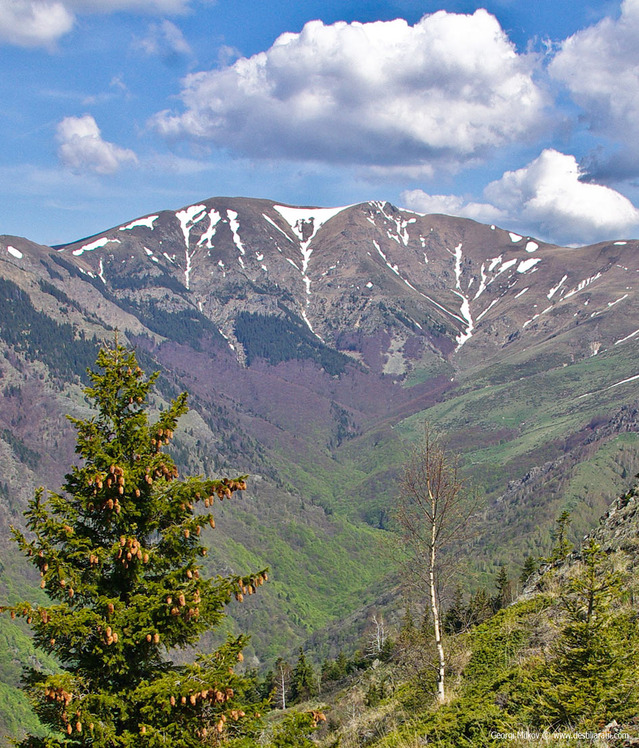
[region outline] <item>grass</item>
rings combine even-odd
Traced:
[[[616,383],[637,373],[636,359],[626,351],[622,353],[605,355],[547,371],[536,371],[513,382],[497,384],[483,384],[487,380],[480,377],[475,388],[451,394],[447,400],[405,420],[396,428],[408,442],[418,438],[422,422],[426,420],[460,445],[466,463],[470,465],[493,464],[503,465],[532,452],[549,443],[563,438],[587,424],[593,417],[614,412],[628,397],[626,391],[622,400],[616,387],[609,389]],[[481,427],[487,435],[502,429],[513,429],[517,431],[515,438],[500,440],[487,446],[478,446],[475,438],[465,439],[465,432],[474,433],[474,427]],[[639,380],[624,385],[639,390]]]

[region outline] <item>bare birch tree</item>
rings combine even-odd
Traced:
[[[374,613],[372,621],[374,628],[369,637],[368,648],[369,653],[374,656],[378,656],[383,652],[387,639],[387,634],[383,616],[378,617]]]
[[[290,684],[292,669],[289,663],[280,658],[278,658],[275,664],[275,681],[276,685],[275,694],[275,698],[279,703],[281,709],[285,711],[287,703],[287,694]]]
[[[421,588],[426,587],[434,630],[435,645],[437,652],[437,697],[440,702],[445,701],[446,657],[444,648],[439,590],[442,582],[443,566],[442,550],[449,549],[456,543],[460,543],[467,535],[471,517],[476,505],[474,494],[469,491],[459,475],[458,457],[445,449],[438,437],[425,427],[423,439],[413,448],[404,466],[395,515],[410,571]]]

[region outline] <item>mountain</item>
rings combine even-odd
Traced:
[[[389,598],[385,576],[392,570],[384,544],[406,444],[418,437],[425,419],[444,433],[451,448],[461,454],[465,473],[486,497],[478,534],[463,550],[478,581],[489,578],[501,562],[516,563],[547,550],[554,518],[565,507],[573,513],[575,534],[586,532],[639,466],[637,343],[639,339],[639,241],[617,240],[579,248],[560,247],[462,218],[416,214],[379,201],[334,209],[290,206],[248,198],[212,198],[176,211],[160,211],[64,246],[46,247],[18,237],[0,236],[0,560],[4,566],[1,596],[33,595],[33,580],[7,539],[9,523],[20,523],[25,503],[39,484],[56,490],[74,457],[74,433],[64,414],[87,415],[82,386],[100,344],[118,334],[136,348],[145,371],[160,370],[156,407],[186,388],[192,408],[175,440],[175,456],[184,472],[251,474],[247,496],[220,514],[210,553],[212,572],[270,564],[274,577],[258,597],[232,610],[232,624],[253,632],[254,664],[264,663],[328,625]],[[17,661],[29,646],[11,634]],[[7,682],[15,678],[15,667],[0,674]]]
[[[415,361],[448,358],[453,350],[460,354],[453,366],[457,370],[506,350],[509,354],[593,320],[570,347],[574,356],[591,355],[623,338],[624,330],[607,324],[612,306],[631,307],[637,265],[636,242],[616,241],[578,249],[560,248],[468,220],[439,216],[423,216],[376,202],[339,209],[293,208],[262,200],[216,198],[175,212],[165,211],[57,249],[81,271],[100,281],[116,297],[169,310],[156,289],[171,291],[212,321],[236,349],[241,362],[254,353],[236,345],[251,326],[249,314],[282,316],[285,309],[319,341],[358,356],[368,368],[397,376],[417,368]],[[391,340],[378,341],[385,333]]]

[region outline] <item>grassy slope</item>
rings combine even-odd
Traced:
[[[26,627],[17,621],[13,621],[6,615],[1,615],[0,623],[0,746],[9,746],[7,736],[17,736],[27,731],[39,734],[42,730],[25,696],[18,688],[23,666],[38,662],[49,668],[55,668],[54,660],[35,648]],[[44,595],[30,575],[25,562],[13,552],[8,551],[3,555],[4,561],[0,593],[2,601],[11,604],[24,600],[40,603],[46,600]]]
[[[486,498],[488,523],[483,529],[478,549],[491,568],[502,560],[519,562],[526,555],[546,552],[554,519],[564,507],[573,513],[575,538],[591,528],[614,495],[623,487],[629,474],[639,468],[639,438],[633,433],[606,436],[566,457],[573,447],[570,438],[591,423],[609,419],[625,404],[639,399],[639,380],[617,384],[636,375],[637,344],[633,342],[570,365],[557,353],[535,349],[466,375],[443,401],[405,419],[393,427],[382,423],[361,437],[342,446],[337,454],[337,480],[342,479],[341,467],[350,473],[350,492],[335,497],[335,510],[351,517],[372,516],[391,504],[397,490],[396,474],[411,443],[419,438],[425,421],[444,435],[451,448],[461,454],[464,473]],[[539,481],[533,496],[518,498],[514,506],[496,505],[495,500],[505,492],[510,481],[520,480],[533,468],[555,461],[547,479]],[[581,443],[589,434],[580,436]]]
[[[593,740],[583,740],[573,735],[586,730],[601,730],[614,719],[637,740],[639,733],[635,718],[636,704],[637,651],[639,636],[636,624],[637,581],[633,572],[637,562],[636,509],[631,504],[622,520],[618,513],[603,534],[617,549],[607,557],[601,571],[615,569],[624,581],[609,604],[603,603],[602,617],[608,652],[621,670],[624,685],[598,677],[596,708],[604,721],[595,723],[586,698],[574,713],[582,715],[566,725],[547,713],[544,698],[550,672],[546,664],[557,656],[556,643],[562,632],[566,632],[571,620],[565,600],[576,592],[566,583],[571,576],[585,574],[583,565],[573,557],[545,571],[535,592],[496,613],[485,622],[460,634],[446,637],[447,667],[447,700],[441,705],[436,704],[434,679],[432,641],[415,640],[412,651],[399,647],[391,663],[369,668],[336,691],[323,694],[323,701],[312,706],[324,710],[333,726],[320,737],[320,748],[374,746],[378,748],[415,748],[425,744],[448,748],[490,748],[507,744],[516,748],[540,748],[550,743],[563,748],[591,745]],[[366,705],[365,695],[371,683],[384,684],[384,698],[376,706]],[[565,740],[555,736],[541,738],[542,730],[572,735]],[[621,528],[633,541],[619,546],[618,534]],[[570,693],[579,695],[578,680]],[[523,733],[538,734],[540,738],[523,737]],[[506,739],[497,734],[507,733],[516,736]],[[579,677],[588,678],[586,667]]]

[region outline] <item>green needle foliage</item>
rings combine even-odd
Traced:
[[[556,520],[553,535],[555,543],[550,556],[547,560],[551,563],[563,560],[571,551],[573,547],[567,537],[568,529],[571,523],[571,516],[569,512],[564,510]]]
[[[639,705],[637,694],[637,623],[634,615],[618,615],[614,609],[619,607],[622,591],[622,580],[619,574],[606,568],[606,555],[592,538],[583,551],[583,571],[568,581],[561,603],[565,617],[565,622],[553,647],[555,655],[541,671],[539,698],[540,720],[546,720],[554,725],[580,725],[589,728],[600,727],[613,719],[621,720],[634,716]]]
[[[319,722],[327,720],[325,716],[322,712],[310,711],[312,712],[294,712],[285,717],[281,724],[274,731],[272,742],[272,748],[315,748],[316,744],[309,737],[317,730]]]
[[[28,603],[3,608],[13,616],[22,616],[32,628],[36,644],[57,658],[62,671],[52,675],[33,669],[25,677],[25,688],[42,723],[50,729],[49,738],[27,737],[18,744],[23,748],[52,748],[85,745],[114,748],[169,746],[176,748],[218,744],[250,731],[259,714],[245,702],[248,680],[234,671],[247,637],[230,638],[213,653],[185,666],[174,665],[167,656],[173,648],[195,645],[202,633],[218,625],[231,598],[253,592],[266,578],[266,569],[246,576],[202,578],[201,559],[207,553],[199,538],[202,527],[215,524],[209,509],[215,498],[227,499],[246,486],[245,478],[214,480],[192,477],[180,479],[172,458],[161,449],[171,440],[179,418],[187,411],[186,392],[179,396],[154,424],[148,420],[148,396],[158,374],[145,378],[133,352],[116,343],[113,349],[99,351],[97,372],[90,372],[91,385],[84,390],[98,410],[90,420],[71,419],[76,428],[80,464],[72,468],[60,493],[37,492],[26,513],[28,534],[12,529],[17,545],[39,570],[52,605],[35,607]],[[205,512],[196,512],[197,504],[204,504]]]
[[[298,703],[311,697],[317,694],[316,679],[312,665],[307,662],[303,649],[300,646],[298,660],[292,672],[290,693],[291,703]]]

